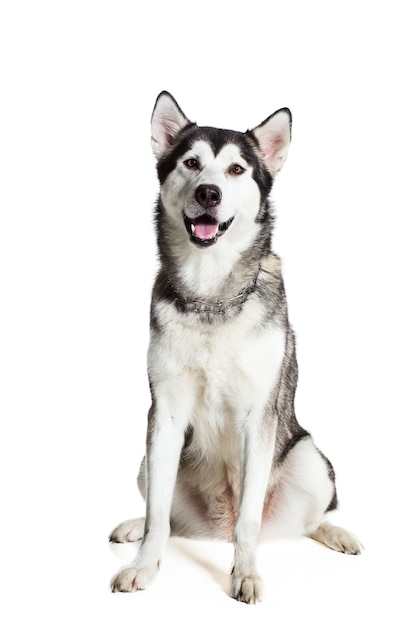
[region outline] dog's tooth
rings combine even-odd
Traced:
[[[191,224],[191,233],[194,234],[195,230],[195,226],[192,222]]]

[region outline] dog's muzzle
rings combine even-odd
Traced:
[[[202,247],[206,247],[216,243],[218,237],[224,234],[231,224],[234,218],[232,217],[227,221],[222,223],[218,222],[212,211],[220,204],[222,195],[220,188],[215,185],[210,185],[202,184],[197,187],[195,194],[195,199],[199,206],[205,212],[192,219],[184,214],[184,222],[191,241],[195,244]]]

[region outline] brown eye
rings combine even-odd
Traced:
[[[243,167],[236,163],[233,163],[229,169],[229,172],[234,175],[239,175],[243,174],[245,170],[244,169]]]
[[[184,160],[184,165],[189,169],[198,169],[198,162],[196,159],[190,158],[185,161]]]

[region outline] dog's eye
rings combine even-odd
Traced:
[[[184,165],[189,169],[198,169],[199,165],[197,160],[193,158],[190,158],[185,161],[184,160]]]
[[[229,173],[235,175],[239,175],[243,174],[245,170],[244,169],[242,166],[236,163],[235,163],[231,165],[229,169]]]

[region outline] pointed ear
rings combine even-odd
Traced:
[[[269,117],[257,127],[251,131],[255,136],[259,144],[261,156],[273,177],[281,169],[286,159],[291,138],[291,131],[292,117],[289,109],[284,108],[277,111]]]
[[[174,98],[168,92],[164,91],[159,94],[156,101],[151,120],[151,146],[156,157],[159,158],[173,145],[178,134],[184,127],[191,123],[183,113]]]

